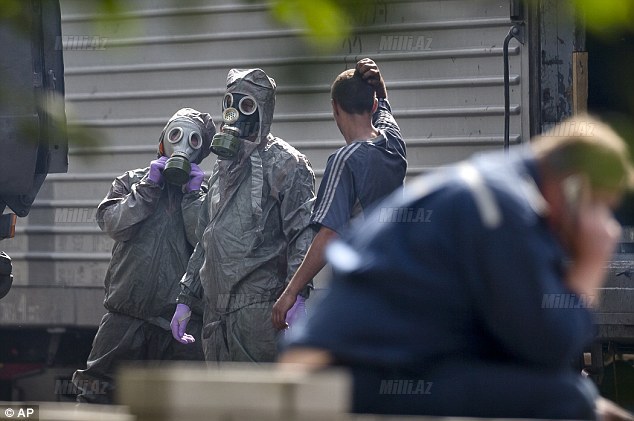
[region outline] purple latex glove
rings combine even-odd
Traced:
[[[302,319],[306,316],[305,302],[305,298],[300,295],[298,295],[294,305],[289,309],[286,315],[286,319],[285,320],[288,326],[288,328],[292,328],[295,323]]]
[[[166,162],[168,158],[166,156],[162,156],[155,160],[151,161],[150,165],[150,169],[148,175],[148,180],[156,184],[161,184],[163,180],[162,170],[164,170]]]
[[[185,333],[186,327],[191,316],[191,312],[190,308],[186,304],[178,303],[174,314],[170,324],[171,329],[173,337],[179,342],[185,344],[189,344],[195,342],[195,338],[191,335]]]
[[[197,164],[193,163],[191,165],[190,178],[189,182],[185,186],[185,191],[186,193],[200,190],[204,177],[204,173]]]

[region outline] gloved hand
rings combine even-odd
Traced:
[[[204,172],[197,164],[193,163],[191,165],[190,178],[189,182],[185,186],[185,192],[187,193],[200,190],[202,183],[204,179]]]
[[[150,165],[150,169],[148,175],[148,180],[156,184],[161,184],[163,180],[162,170],[164,170],[166,162],[168,158],[166,156],[162,156],[155,160],[151,161]]]
[[[179,342],[185,344],[189,344],[195,342],[195,338],[191,335],[185,333],[186,327],[191,316],[191,312],[190,308],[186,304],[178,303],[174,314],[170,324],[171,329],[173,337]]]
[[[298,295],[294,305],[290,308],[286,315],[286,321],[288,328],[292,328],[297,322],[306,316],[305,302],[305,298],[300,295]]]

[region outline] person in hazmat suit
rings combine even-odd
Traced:
[[[186,331],[192,305],[202,296],[205,308],[202,336],[204,353],[207,361],[273,362],[277,354],[277,337],[270,316],[273,305],[302,261],[314,237],[314,231],[309,225],[315,195],[313,171],[306,157],[280,138],[274,137],[270,132],[274,109],[276,83],[260,69],[231,69],[228,74],[226,93],[223,100],[223,126],[212,142],[212,150],[219,155],[209,182],[209,190],[201,210],[198,232],[201,236],[181,282],[182,289],[171,325],[173,336],[184,344],[192,341]],[[308,287],[301,292],[303,297],[308,297]]]
[[[174,341],[170,333],[169,321],[175,309],[175,301],[180,289],[178,280],[186,270],[188,261],[197,242],[195,231],[200,205],[199,198],[205,194],[202,187],[204,172],[197,166],[210,152],[211,140],[216,131],[211,115],[184,107],[171,117],[160,135],[157,159],[152,161],[147,168],[131,170],[115,179],[106,197],[98,206],[97,221],[101,229],[115,240],[110,263],[105,278],[105,294],[104,305],[108,311],[103,317],[93,342],[86,369],[74,372],[73,382],[79,391],[77,402],[100,403],[112,403],[115,386],[114,375],[118,363],[124,360],[204,360],[200,341],[190,347]],[[202,318],[202,303],[192,300],[191,335],[199,337]]]

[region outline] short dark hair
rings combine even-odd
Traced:
[[[331,87],[331,98],[346,112],[352,114],[363,114],[367,112],[372,112],[374,101],[374,91],[373,87],[363,80],[360,74],[353,69],[349,69],[338,75]]]
[[[531,145],[539,162],[547,166],[550,171],[563,177],[573,173],[581,173],[586,175],[592,188],[619,193],[627,189],[634,189],[634,169],[631,164],[629,151],[626,143],[611,127],[591,116],[584,114],[580,114],[561,122],[551,130],[536,138]]]

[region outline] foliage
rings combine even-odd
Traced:
[[[271,3],[270,9],[271,15],[284,25],[300,28],[310,45],[318,52],[327,52],[341,45],[342,40],[349,36],[361,19],[364,10],[372,6],[377,0],[369,0],[365,1],[353,0],[336,1],[330,0],[276,0]]]
[[[593,0],[574,0],[575,6],[582,12],[588,30],[603,36],[614,36],[622,32],[632,32],[634,29],[634,2],[631,0],[603,0],[599,1]]]

